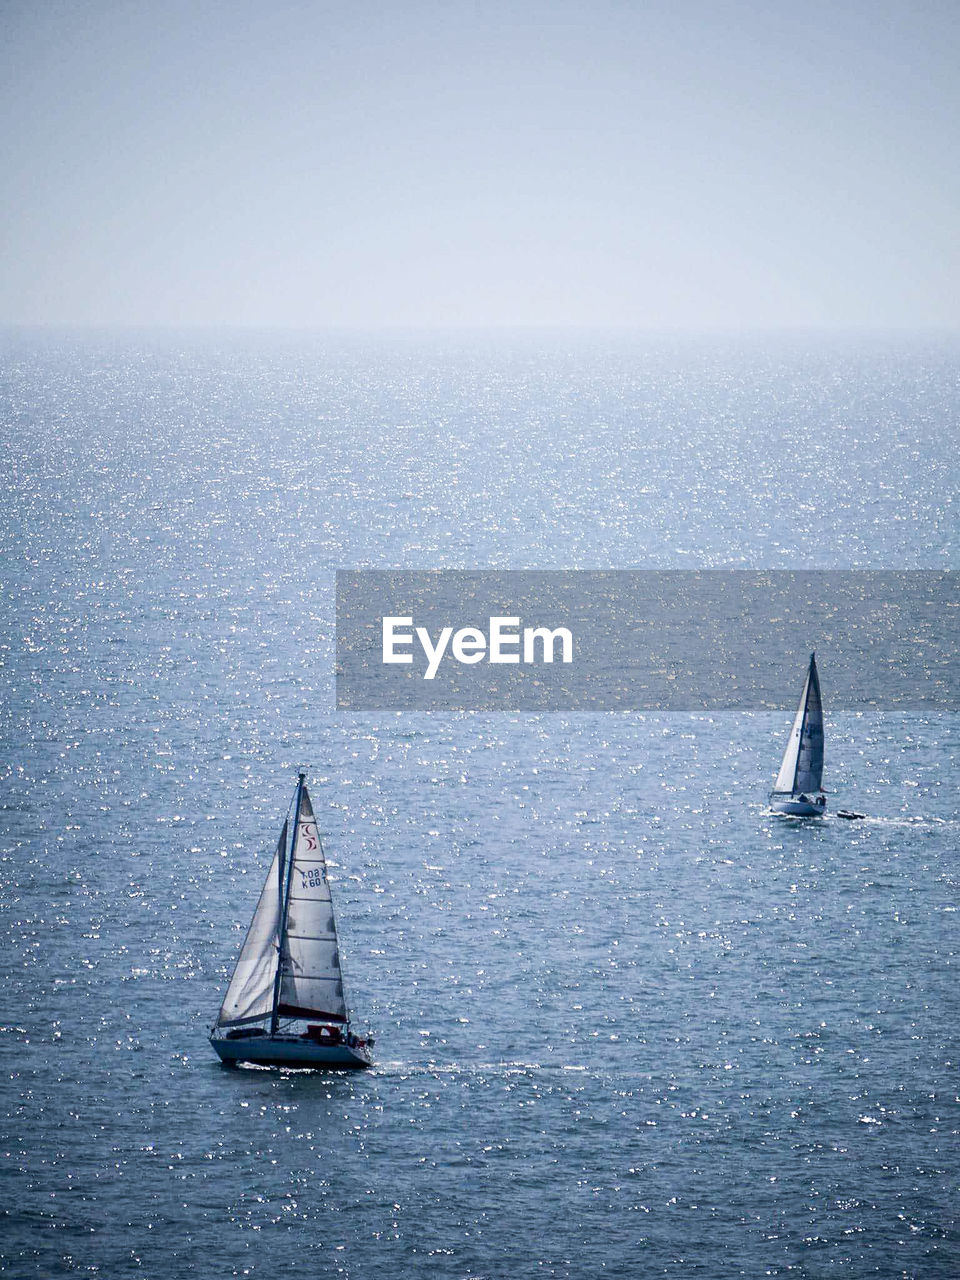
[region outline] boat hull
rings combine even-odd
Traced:
[[[262,1036],[236,1039],[211,1037],[211,1044],[223,1063],[230,1066],[246,1063],[255,1065],[320,1070],[349,1070],[370,1068],[372,1062],[365,1048],[359,1045],[352,1046],[342,1042],[335,1045],[323,1045],[303,1037]]]
[[[808,817],[821,817],[825,811],[825,805],[818,805],[806,799],[800,799],[793,797],[778,797],[771,799],[770,806],[772,812],[785,816]]]

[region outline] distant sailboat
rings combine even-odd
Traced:
[[[285,820],[273,859],[210,1040],[221,1061],[231,1066],[243,1061],[260,1065],[328,1069],[363,1068],[371,1065],[369,1050],[373,1038],[360,1039],[350,1031],[339,956],[339,950],[324,854],[303,772],[300,772],[294,805],[293,834],[288,846],[289,823]]]
[[[774,812],[790,816],[820,816],[825,812],[826,798],[822,789],[824,750],[822,703],[819,679],[814,653],[812,653],[798,708],[776,782],[770,797],[771,808]]]

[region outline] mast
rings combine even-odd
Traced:
[[[305,771],[299,770],[291,845],[288,857],[288,861],[282,887],[282,902],[278,938],[277,968],[275,977],[270,1026],[270,1035],[276,1035],[279,1022],[278,1010],[283,970],[284,937],[286,932],[291,880],[298,833],[305,777]]]

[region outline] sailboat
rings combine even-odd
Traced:
[[[371,1066],[372,1037],[359,1038],[350,1030],[325,856],[303,773],[298,778],[291,833],[289,819],[284,822],[267,877],[209,1040],[223,1063],[322,1069],[365,1068]]]
[[[801,817],[820,816],[826,809],[826,797],[822,789],[824,746],[822,704],[819,677],[814,653],[812,652],[799,704],[774,788],[770,796],[771,809],[778,814]]]

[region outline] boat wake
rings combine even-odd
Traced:
[[[562,1073],[587,1073],[590,1069],[584,1064],[545,1064],[540,1062],[523,1060],[473,1063],[458,1063],[414,1062],[400,1060],[378,1061],[367,1075],[373,1077],[385,1075],[409,1077],[420,1076],[426,1077],[447,1076],[524,1076],[534,1072],[540,1075],[551,1072]]]
[[[829,827],[854,823],[866,827],[900,828],[916,830],[931,829],[939,829],[943,827],[960,827],[960,820],[921,815],[916,815],[905,817],[888,817],[868,814],[857,811],[828,811],[813,818],[802,815],[786,814],[773,809],[767,808],[762,810],[763,816],[798,825],[808,825],[812,828]]]

